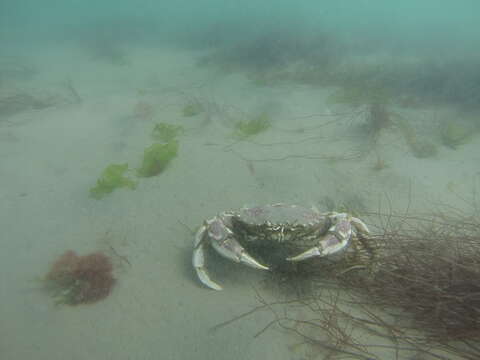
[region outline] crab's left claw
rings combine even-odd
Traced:
[[[204,255],[205,240],[204,238],[206,231],[206,227],[204,224],[197,232],[195,236],[194,249],[192,260],[193,265],[196,271],[198,277],[203,284],[212,289],[217,290],[222,290],[222,287],[211,279],[205,269],[204,262],[205,264]]]
[[[352,218],[348,215],[344,213],[333,213],[330,217],[334,224],[329,229],[326,235],[319,241],[319,245],[313,247],[298,255],[286,259],[289,261],[300,261],[308,259],[312,257],[320,256],[322,257],[336,253],[347,247],[352,236]],[[358,219],[354,218],[364,225],[366,230],[368,231],[365,224]]]

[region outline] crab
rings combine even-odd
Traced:
[[[349,247],[352,239],[367,239],[370,233],[367,226],[362,220],[346,213],[328,212],[322,213],[314,207],[310,208],[279,203],[267,205],[241,208],[237,211],[226,211],[204,222],[195,235],[192,262],[200,281],[209,288],[216,290],[222,290],[221,286],[211,279],[205,268],[205,252],[207,245],[211,245],[220,255],[235,262],[260,270],[271,270],[270,264],[265,264],[251,256],[245,248],[251,248],[253,244],[260,245],[272,252],[282,249],[286,256],[284,260],[288,262],[298,262],[317,257],[323,257],[339,253]]]

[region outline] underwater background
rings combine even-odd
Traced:
[[[477,211],[476,193],[480,174],[480,2],[472,0],[253,1],[209,0],[148,1],[0,0],[0,359],[296,359],[320,359],[333,354],[289,331],[267,326],[272,320],[272,313],[265,310],[218,328],[214,327],[258,307],[259,302],[290,299],[282,281],[212,254],[207,259],[208,272],[225,287],[221,293],[206,289],[197,278],[191,263],[194,233],[204,221],[223,211],[254,204],[292,203],[327,211],[345,211],[359,217],[375,229],[375,212],[426,213],[439,208],[468,213]],[[420,359],[412,349],[400,354],[387,345],[368,348],[369,359]],[[376,342],[360,332],[366,344]],[[438,352],[446,360],[456,356]],[[301,319],[303,308],[294,313]]]

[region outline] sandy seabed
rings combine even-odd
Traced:
[[[23,111],[0,122],[0,226],[2,230],[0,260],[0,358],[5,359],[263,359],[303,359],[303,350],[291,347],[298,340],[281,331],[268,331],[256,338],[252,337],[271,320],[270,314],[262,312],[216,331],[212,327],[256,306],[255,290],[265,291],[267,297],[276,295],[262,287],[264,275],[215,257],[209,262],[212,274],[226,289],[221,292],[210,291],[199,284],[191,267],[192,231],[204,220],[221,211],[251,204],[286,202],[322,208],[326,196],[340,204],[354,198],[372,210],[393,208],[427,210],[440,203],[462,208],[478,182],[480,138],[476,138],[455,150],[439,145],[437,155],[422,160],[414,157],[395,129],[386,130],[373,152],[350,159],[363,142],[353,116],[333,116],[335,111],[324,102],[330,90],[298,85],[258,87],[241,74],[227,74],[196,66],[196,59],[202,54],[170,50],[136,50],[129,56],[128,63],[116,66],[90,59],[75,49],[53,48],[35,60],[41,70],[26,86],[35,89],[64,89],[67,80],[80,97],[40,110]],[[70,248],[83,253],[100,250],[111,255],[116,263],[117,286],[108,298],[96,304],[75,307],[59,306],[42,290],[41,278],[54,258]],[[88,191],[107,164],[128,162],[132,169],[139,167],[144,149],[152,143],[151,130],[158,121],[182,125],[186,131],[180,138],[180,152],[165,172],[156,177],[140,179],[136,190],[120,189],[101,200],[90,199]],[[248,141],[240,141],[232,136],[234,121],[268,110],[273,120],[272,128]],[[434,128],[433,110],[423,109],[405,112],[425,134]],[[193,117],[183,117],[182,108],[191,101],[204,103],[205,111]],[[379,153],[389,166],[380,171],[373,170]],[[138,104],[148,104],[149,114],[138,113]]]

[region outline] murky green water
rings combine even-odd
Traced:
[[[308,359],[323,358],[329,351],[275,325],[263,330],[276,316],[268,306],[215,330],[215,326],[253,309],[264,301],[277,302],[292,298],[280,279],[237,265],[212,253],[207,258],[207,268],[213,278],[224,286],[222,293],[209,290],[200,284],[191,264],[194,233],[203,222],[221,212],[251,204],[292,203],[320,209],[351,212],[373,226],[380,221],[368,212],[431,211],[438,203],[470,211],[479,177],[478,158],[480,143],[480,57],[477,50],[479,4],[475,1],[299,1],[176,1],[104,1],[100,3],[73,1],[5,1],[0,2],[0,318],[0,359]],[[91,287],[107,285],[98,278],[98,263],[80,277],[77,262],[64,265],[67,278],[53,294],[44,283],[53,263],[69,249],[80,256],[100,252],[109,257],[114,286],[97,297]],[[371,359],[395,359],[391,344],[379,343],[388,347],[367,347]],[[314,316],[305,308],[287,309],[296,320]],[[377,339],[355,330],[361,344],[373,344]],[[399,359],[412,359],[417,351],[401,351]],[[308,333],[323,340],[324,332]],[[448,359],[455,355],[437,352]],[[277,314],[287,310],[280,305]]]

